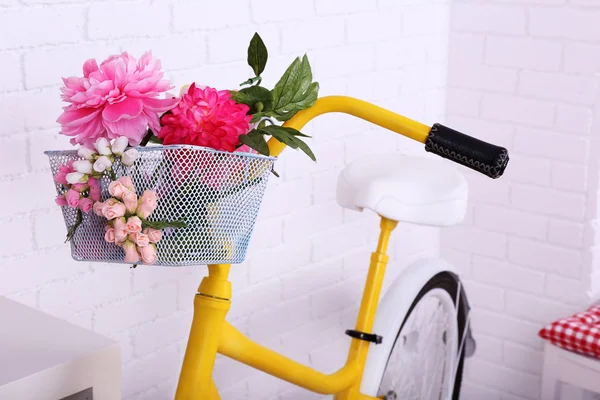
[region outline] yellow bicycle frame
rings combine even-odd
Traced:
[[[369,342],[357,339],[352,339],[346,364],[334,374],[323,374],[264,347],[246,337],[225,320],[231,301],[231,284],[228,280],[230,265],[226,264],[208,265],[209,275],[202,280],[194,300],[194,316],[176,394],[176,400],[216,400],[220,398],[211,376],[217,352],[221,354],[311,391],[324,394],[333,394],[337,400],[366,400],[375,398],[360,393],[360,386],[369,348]],[[430,131],[430,127],[366,102],[343,96],[332,96],[319,99],[313,106],[298,113],[283,125],[300,130],[309,121],[319,115],[331,112],[343,112],[366,120],[424,143]],[[375,317],[388,258],[387,249],[390,236],[398,222],[382,218],[380,235],[377,247],[372,256],[355,329],[362,332],[371,333]],[[286,145],[272,138],[268,143],[271,155],[278,156]]]

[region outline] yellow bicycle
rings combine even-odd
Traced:
[[[474,342],[470,334],[468,319],[469,306],[455,267],[440,260],[422,260],[407,268],[397,279],[380,302],[381,289],[388,258],[386,254],[390,236],[399,221],[436,226],[449,226],[460,222],[464,216],[467,202],[467,183],[461,174],[443,163],[427,159],[390,154],[356,160],[343,170],[338,181],[337,198],[341,206],[359,210],[370,209],[381,216],[381,230],[377,247],[372,254],[361,304],[355,327],[346,332],[352,339],[346,364],[334,374],[323,374],[253,342],[225,320],[231,301],[231,284],[228,280],[230,264],[208,265],[209,275],[202,280],[194,300],[195,311],[176,395],[177,400],[192,399],[215,400],[220,398],[212,378],[215,356],[219,353],[284,380],[314,392],[334,395],[337,400],[411,399],[420,400],[458,399],[465,355],[474,352]],[[312,107],[298,113],[284,125],[299,129],[316,116],[331,112],[341,112],[353,115],[425,144],[426,150],[495,178],[501,176],[508,162],[507,150],[463,134],[438,124],[430,127],[369,103],[347,97],[333,96],[319,99]],[[270,153],[277,157],[286,146],[273,138],[269,142]]]

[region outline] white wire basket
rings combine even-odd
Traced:
[[[139,195],[146,189],[156,191],[159,204],[148,221],[168,221],[185,220],[186,228],[165,228],[161,239],[157,246],[158,261],[154,265],[171,266],[181,266],[243,262],[267,183],[275,158],[243,152],[230,153],[197,146],[172,145],[141,147],[137,148],[140,155],[133,166],[127,167],[117,161],[112,165],[117,177],[130,176]],[[124,263],[124,250],[119,246],[104,240],[106,219],[91,213],[83,214],[83,221],[77,230],[71,242],[71,253],[74,260],[116,263]],[[53,176],[59,167],[71,160],[80,159],[76,151],[47,151]],[[62,211],[67,229],[76,222],[77,210],[64,205]],[[105,176],[100,181],[103,201],[109,197],[108,188],[111,179]],[[57,194],[62,195],[65,191],[65,186],[56,184]]]

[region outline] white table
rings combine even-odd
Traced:
[[[61,400],[68,397],[68,400],[91,400],[90,392],[95,400],[121,400],[121,368],[120,349],[118,343],[105,337],[3,297],[0,297],[0,399],[21,400]]]
[[[544,349],[544,361],[542,379],[542,393],[541,400],[557,400],[561,399],[570,400],[580,400],[596,398],[592,393],[600,393],[600,360],[595,358],[589,357],[565,350],[546,342]],[[566,394],[561,390],[563,382],[571,386],[571,392]]]

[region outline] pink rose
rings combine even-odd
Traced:
[[[103,216],[109,220],[112,220],[116,218],[121,217],[125,215],[126,209],[124,204],[114,199],[110,199],[105,204],[102,210]]]
[[[77,208],[79,203],[80,196],[79,192],[73,189],[71,189],[67,191],[66,196],[66,200],[68,205],[73,208]]]
[[[126,227],[127,233],[137,233],[141,232],[142,228],[142,221],[137,217],[135,216],[127,218]]]
[[[67,185],[68,183],[66,179],[66,175],[71,172],[65,165],[59,167],[59,171],[54,175],[54,180],[55,182],[60,184]]]
[[[155,229],[151,228],[147,228],[142,231],[148,236],[150,242],[153,243],[157,243],[161,240],[162,236],[162,231],[160,230]]]
[[[130,177],[128,176],[124,176],[119,179],[119,180],[121,183],[131,191],[136,192],[135,186],[134,185]]]
[[[146,234],[139,232],[141,233],[132,233],[128,235],[128,238],[134,242],[139,248],[147,246],[150,244],[150,240]]]
[[[105,233],[105,240],[110,243],[114,243],[116,239],[115,230],[112,228],[108,228]]]
[[[152,191],[146,189],[143,194],[138,203],[137,214],[140,218],[147,219],[152,212],[156,209],[157,205],[157,199],[156,194]]]
[[[68,204],[67,201],[63,195],[57,195],[56,199],[55,200],[56,204],[62,207],[62,206],[66,206]]]
[[[128,191],[123,194],[122,199],[128,212],[133,214],[136,210],[138,205],[138,199],[136,193],[129,191]]]
[[[138,253],[136,246],[133,242],[129,241],[126,241],[122,246],[125,251],[125,256],[124,261],[127,262],[132,263],[136,263],[140,261],[140,256]]]
[[[97,179],[92,177],[89,177],[87,183],[89,186],[98,185],[99,185],[99,184]]]
[[[99,185],[95,184],[96,185],[90,185],[89,193],[89,197],[94,201],[96,202],[100,200],[101,194],[101,189]]]
[[[126,221],[124,217],[120,217],[120,218],[115,219],[113,223],[113,227],[115,232],[115,242],[117,243],[121,243],[125,241],[127,237],[126,222]]]
[[[93,205],[93,211],[96,215],[101,216],[103,216],[103,214],[102,210],[104,206],[107,201],[105,202],[96,201]]]
[[[120,182],[120,180],[116,180],[116,181],[111,182],[108,187],[108,190],[111,195],[112,196],[121,199],[124,194],[130,191],[127,187]]]
[[[145,265],[146,264],[153,264],[157,261],[156,248],[154,244],[150,244],[150,245],[143,247],[138,247],[138,251]]]
[[[78,205],[79,209],[85,213],[87,213],[92,210],[93,206],[94,203],[92,199],[84,197],[83,197],[79,199],[79,201]]]
[[[71,186],[71,189],[73,189],[81,193],[82,192],[88,189],[88,185],[85,183],[76,183]]]

